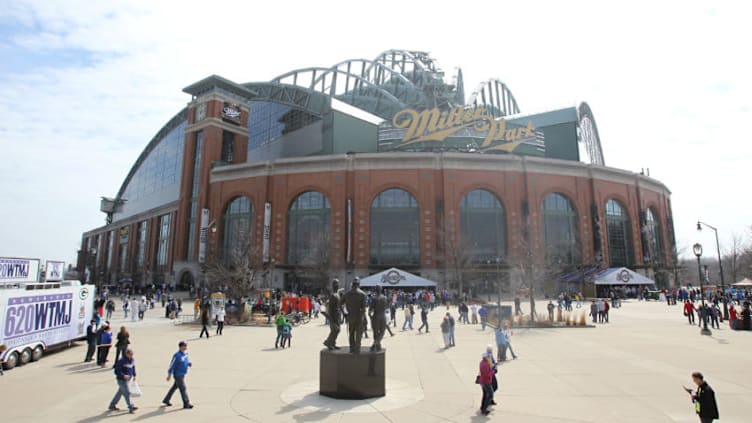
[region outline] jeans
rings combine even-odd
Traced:
[[[481,411],[486,411],[493,400],[493,388],[491,384],[481,384],[482,392]]]
[[[455,338],[454,334],[455,332],[454,327],[450,327],[449,336],[449,344],[452,346],[456,345],[455,344]]]
[[[172,396],[176,389],[180,391],[181,398],[184,406],[186,406],[190,404],[185,383],[184,380],[185,376],[173,376],[174,382],[170,389],[163,400],[163,402],[169,403]]]
[[[217,324],[216,334],[221,335],[223,330],[224,322],[222,321],[218,321]]]
[[[200,338],[204,336],[203,335],[205,332],[208,339],[209,335],[208,329],[206,324],[203,324],[202,329],[200,334]]]
[[[426,320],[422,320],[422,325],[419,327],[419,331],[421,331],[424,326],[427,334],[429,332],[429,328],[427,318]]]
[[[118,389],[110,404],[110,408],[114,408],[120,400],[122,395],[124,399],[126,404],[129,409],[133,409],[134,406],[130,398],[130,393],[128,387],[128,381],[117,379]]]
[[[409,327],[412,331],[413,327],[412,322],[412,316],[408,317],[406,315],[403,325],[402,330],[405,330],[406,326],[410,326]]]

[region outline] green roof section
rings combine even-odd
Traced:
[[[245,98],[249,100],[257,96],[256,92],[248,88],[217,75],[212,75],[184,88],[183,92],[190,94],[193,96],[198,96],[216,88],[221,89]]]

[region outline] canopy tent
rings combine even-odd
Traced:
[[[360,280],[361,287],[373,287],[378,286],[394,288],[409,287],[436,287],[436,283],[432,281],[396,268],[391,268],[367,277]]]
[[[748,278],[744,278],[744,279],[736,283],[732,284],[732,286],[737,287],[752,287],[752,280],[751,280]]]
[[[625,267],[603,269],[594,276],[594,281],[595,285],[628,285],[632,286],[647,285],[655,285],[654,281]]]

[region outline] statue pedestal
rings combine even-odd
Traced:
[[[385,349],[378,352],[370,352],[366,346],[362,349],[360,354],[350,354],[348,346],[343,346],[342,349],[330,351],[325,348],[320,351],[320,394],[328,397],[340,399],[364,399],[376,397],[381,397],[385,395]]]

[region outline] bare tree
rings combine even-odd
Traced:
[[[213,291],[223,291],[229,296],[237,298],[247,295],[256,288],[258,280],[262,273],[256,264],[260,253],[260,248],[253,246],[252,237],[250,231],[239,231],[233,235],[234,241],[229,245],[227,251],[210,243],[205,266],[205,275],[208,288]]]

